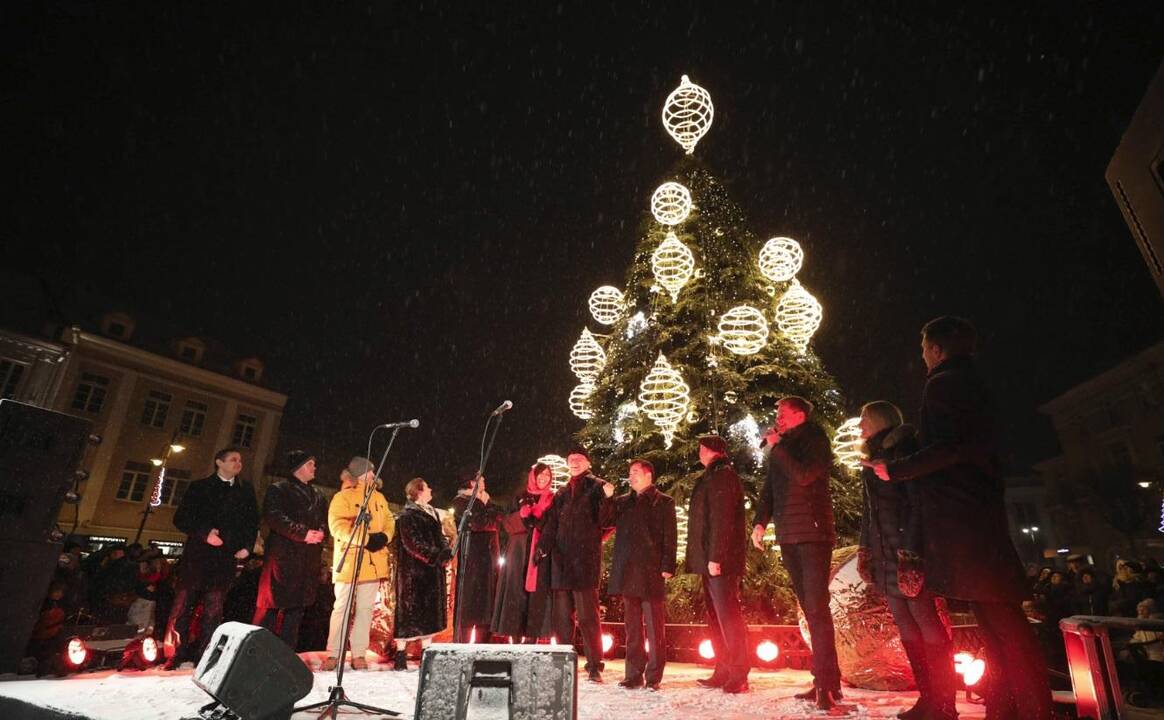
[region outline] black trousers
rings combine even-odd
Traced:
[[[715,655],[716,665],[713,675],[729,683],[746,680],[750,668],[746,649],[747,629],[742,616],[739,598],[740,576],[712,576],[704,574],[701,579],[708,626]]]
[[[976,618],[985,646],[991,681],[987,686],[986,709],[988,717],[1029,720],[1049,720],[1052,716],[1052,700],[1046,665],[1040,650],[1033,628],[1017,603],[970,602],[971,608]]]
[[[558,643],[572,645],[575,626],[581,631],[586,660],[586,671],[603,669],[602,654],[601,631],[598,616],[598,588],[579,590],[554,590],[553,607],[553,626]]]
[[[957,680],[953,667],[953,651],[951,641],[937,611],[934,594],[924,590],[919,596],[912,598],[887,596],[886,600],[900,634],[901,639],[915,677],[921,700],[935,708],[953,708],[956,700]]]
[[[297,651],[300,626],[306,609],[305,607],[282,608],[267,608],[257,607],[252,624],[266,628],[279,637],[293,651]],[[280,623],[280,614],[282,618]]]
[[[625,677],[629,680],[644,678],[647,684],[656,684],[661,682],[664,670],[666,654],[665,603],[664,599],[653,599],[624,596],[623,602],[626,643]],[[644,624],[646,644],[650,647],[644,646]]]
[[[196,661],[200,658],[216,628],[221,624],[227,589],[207,589],[199,587],[188,587],[180,585],[176,591],[168,622],[168,636],[173,638],[174,656],[180,660],[188,659]],[[203,608],[199,621],[199,635],[195,638],[189,638],[190,623],[195,609],[200,602]]]
[[[831,544],[822,543],[794,543],[781,545],[781,559],[789,573],[795,594],[807,621],[811,638],[813,683],[815,687],[831,690],[840,690],[840,675],[835,644],[835,631],[829,604],[828,586],[831,557]]]

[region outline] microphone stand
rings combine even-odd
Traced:
[[[482,439],[482,448],[478,470],[471,486],[472,491],[465,509],[459,522],[456,538],[452,550],[454,557],[458,558],[454,603],[454,642],[458,642],[462,639],[463,619],[462,594],[463,578],[466,568],[472,533],[467,532],[467,522],[476,506],[479,482],[482,477],[498,431],[503,418],[503,413],[488,416]],[[488,435],[491,423],[493,428],[492,436]],[[496,424],[492,424],[493,417],[497,418]],[[485,437],[489,437],[487,447]],[[458,556],[463,546],[464,552]]]
[[[353,708],[366,713],[376,713],[396,718],[402,717],[399,712],[351,701],[343,689],[344,662],[350,638],[351,620],[360,570],[362,563],[371,519],[368,507],[387,457],[400,428],[393,428],[392,435],[372,479],[366,483],[363,499],[353,525],[352,531],[340,559],[335,568],[337,574],[342,570],[348,554],[355,544],[356,554],[352,578],[345,603],[344,622],[341,629],[335,685],[329,688],[329,695],[327,700],[293,709],[293,713],[307,711],[320,710],[318,718],[330,717],[334,720],[338,719],[339,707]],[[369,436],[368,449],[370,454],[372,437],[379,428],[375,428]]]

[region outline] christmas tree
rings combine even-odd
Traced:
[[[778,398],[799,394],[815,404],[814,418],[833,434],[843,419],[841,394],[808,345],[820,319],[820,306],[794,277],[804,257],[796,242],[781,237],[762,243],[724,187],[691,152],[713,119],[710,96],[685,78],[668,100],[663,123],[688,153],[675,163],[654,196],[640,229],[634,259],[626,274],[624,290],[602,286],[589,298],[595,322],[606,327],[594,333],[584,328],[569,363],[581,381],[569,397],[572,411],[587,422],[576,438],[591,448],[598,474],[611,478],[624,476],[629,459],[644,458],[655,464],[658,485],[684,508],[701,469],[697,464],[699,435],[715,432],[725,437],[751,505],[763,485],[766,454],[760,447],[761,428],[772,422]],[[774,552],[749,551],[749,568],[743,582],[742,597],[749,623],[784,622],[794,618],[795,603],[787,578]],[[672,579],[668,610],[671,622],[700,621],[704,614],[696,575]],[[839,466],[832,481],[839,530],[852,534],[860,508],[860,491],[851,472]],[[681,514],[680,543],[685,538]]]

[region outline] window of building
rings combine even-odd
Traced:
[[[165,484],[163,486],[161,496],[161,504],[176,507],[180,502],[191,482],[191,474],[189,470],[167,468]]]
[[[144,463],[133,461],[127,461],[116,494],[116,499],[131,502],[141,502],[145,499],[147,491],[150,487],[150,483],[154,467],[149,463]]]
[[[23,364],[5,358],[0,360],[0,399],[11,399],[15,398],[17,389],[26,366]]]
[[[102,318],[101,324],[102,332],[108,336],[122,340],[128,340],[132,334],[135,326],[134,320],[124,313],[109,313]]]
[[[232,444],[239,447],[246,448],[250,448],[254,440],[254,436],[257,428],[257,419],[256,417],[240,413],[237,418],[232,438]]]
[[[91,373],[85,372],[81,376],[71,405],[72,409],[93,413],[99,413],[103,406],[110,380],[108,378]]]
[[[263,365],[257,358],[249,358],[239,362],[237,367],[239,375],[244,379],[249,381],[256,382],[260,380],[262,375]]]
[[[164,427],[169,408],[172,401],[172,395],[151,389],[146,398],[141,419],[141,424],[155,428],[160,428]]]
[[[177,354],[179,358],[185,361],[196,364],[202,361],[205,349],[205,345],[201,340],[191,337],[176,341]]]
[[[184,409],[180,424],[180,433],[185,436],[190,437],[199,437],[202,435],[208,408],[207,404],[202,402],[192,400],[188,400]]]

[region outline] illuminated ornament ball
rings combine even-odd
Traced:
[[[823,312],[821,304],[794,279],[792,284],[779,301],[776,308],[776,320],[778,328],[795,345],[804,353],[809,342],[821,323]]]
[[[668,232],[666,238],[654,252],[652,256],[652,269],[656,280],[670,295],[673,302],[677,301],[679,291],[690,281],[694,273],[694,257],[690,249],[685,246],[677,237],[674,232]]]
[[[861,461],[865,456],[862,449],[864,441],[861,437],[861,431],[859,425],[860,417],[845,420],[838,428],[832,440],[834,454],[840,463],[852,470],[861,470]]]
[[[548,454],[538,458],[536,462],[544,464],[551,468],[553,478],[551,487],[555,491],[561,487],[569,480],[570,474],[566,459],[556,454]]]
[[[713,121],[714,110],[710,94],[703,88],[691,82],[687,75],[683,75],[680,84],[667,98],[662,113],[662,121],[668,133],[685,150],[686,154],[692,154],[696,145],[708,131]]]
[[[584,420],[588,420],[593,417],[593,413],[589,406],[588,401],[596,386],[589,380],[584,380],[580,384],[574,387],[569,396],[569,405],[573,414],[580,419]]]
[[[719,334],[724,348],[737,355],[753,355],[760,351],[767,342],[769,334],[768,323],[761,311],[748,305],[742,305],[733,308],[722,315],[718,323]]]
[[[660,353],[653,367],[641,383],[638,399],[638,405],[641,412],[655,423],[662,432],[666,446],[670,447],[676,430],[687,414],[690,404],[690,389],[680,373],[672,367],[664,355]]]
[[[605,325],[612,325],[620,319],[625,307],[624,294],[618,289],[611,286],[601,286],[591,293],[588,302],[589,309],[596,322]]]
[[[571,369],[578,379],[584,382],[593,381],[605,366],[606,356],[604,351],[587,328],[584,328],[579,339],[571,350],[569,361]]]
[[[774,237],[767,241],[761,250],[758,259],[759,268],[764,276],[774,282],[784,282],[793,279],[802,267],[804,257],[802,249],[796,241],[786,237]]]
[[[653,194],[651,200],[651,211],[656,220],[663,225],[674,226],[683,222],[688,216],[692,207],[692,200],[689,190],[684,186],[676,182],[666,182],[658,187]]]

